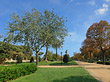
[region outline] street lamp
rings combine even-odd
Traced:
[[[16,64],[17,66],[18,59],[18,55],[16,55]]]
[[[62,64],[62,51],[61,53],[61,66]]]

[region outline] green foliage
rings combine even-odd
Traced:
[[[52,57],[53,61],[56,61],[56,54],[53,54],[53,59]]]
[[[3,53],[0,53],[0,64],[3,64],[7,55],[8,54]]]
[[[33,74],[26,77],[20,78],[19,78],[16,80],[11,82],[98,82],[95,78],[90,75],[84,68],[78,67],[73,67],[75,68],[72,67],[70,68],[39,68],[39,70]]]
[[[88,60],[88,63],[94,63],[94,60]]]
[[[53,59],[53,52],[49,51],[47,53],[47,57],[48,61],[52,61]],[[46,58],[46,53],[44,56],[44,61]]]
[[[63,62],[66,63],[69,61],[68,55],[66,53],[63,58]]]
[[[27,64],[21,64],[10,66],[0,67],[0,80],[1,82],[5,82],[11,80],[13,80],[19,77],[27,75],[33,73],[37,70],[37,68],[35,64],[29,64],[25,63]]]
[[[42,60],[40,56],[39,57],[39,62],[41,62],[41,60]]]
[[[103,64],[103,61],[97,61],[97,64]],[[105,63],[106,65],[110,65],[110,61],[106,61]]]
[[[4,58],[9,56],[6,54],[8,54],[11,47],[11,45],[9,44],[4,43],[6,42],[1,42],[0,40],[0,58]]]
[[[17,59],[17,63],[22,63],[22,59],[21,56],[18,55],[16,61]]]
[[[45,61],[41,61],[41,63],[40,61],[38,65],[59,65],[57,66],[61,65],[61,61],[48,61],[48,63]],[[62,62],[62,65],[79,65],[74,61],[70,61],[66,63]]]
[[[6,59],[5,58],[11,59],[11,58],[15,60],[16,60],[16,55],[18,55],[22,57],[23,58],[24,57],[28,59],[29,58],[32,56],[32,50],[28,49],[28,50],[27,52],[27,47],[25,46],[19,46],[13,45],[9,43],[3,42],[0,41],[0,58]]]
[[[47,59],[50,61],[56,61],[56,54],[52,53],[54,52],[48,51],[47,55]],[[60,62],[61,58],[61,57],[58,53],[57,55],[57,58]],[[46,56],[45,58],[45,54],[42,59],[43,60],[45,60]]]
[[[59,17],[58,15],[53,12],[55,11],[50,11],[46,10],[42,13],[37,11],[36,9],[32,9],[32,11],[28,12],[25,11],[22,16],[21,14],[20,16],[14,13],[13,14],[10,19],[11,21],[8,22],[8,37],[6,38],[5,39],[6,42],[11,42],[16,43],[18,42],[23,43],[28,47],[30,48],[30,46],[32,50],[35,51],[37,56],[38,56],[38,52],[42,49],[42,47],[46,46],[47,43],[50,44],[52,40],[59,39],[64,39],[65,36],[67,36],[67,28],[65,27],[65,23],[66,21],[62,18],[64,17]],[[37,58],[37,62],[36,64],[38,63],[38,59]]]
[[[31,56],[30,63],[33,63],[34,62],[34,58],[32,57]]]
[[[45,53],[43,52],[39,52],[38,55],[43,55]]]

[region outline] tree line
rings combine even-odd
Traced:
[[[91,25],[88,29],[86,33],[86,39],[83,41],[82,46],[80,49],[81,53],[79,53],[75,54],[74,58],[77,59],[79,58],[81,60],[88,60],[89,58],[90,62],[92,60],[96,60],[96,61],[100,60],[104,62],[102,63],[105,64],[105,60],[106,61],[110,60],[110,24],[106,21],[101,20],[99,23],[95,23]]]
[[[7,59],[5,58],[10,59],[16,60],[17,56],[18,56],[25,60],[26,59],[30,59],[30,58],[32,55],[33,54],[31,49],[26,46],[21,46],[13,45],[9,43],[3,42],[0,41],[0,63],[2,63]]]
[[[64,37],[68,35],[68,32],[66,27],[65,24],[67,20],[62,17],[59,17],[56,13],[55,15],[54,10],[50,11],[46,10],[43,11],[45,12],[40,12],[35,9],[30,10],[32,11],[26,11],[22,13],[24,14],[20,15],[19,15],[15,13],[12,14],[10,18],[10,21],[8,21],[8,27],[6,27],[7,32],[8,36],[5,38],[4,39],[5,42],[10,43],[21,43],[28,47],[28,48],[32,48],[30,49],[35,52],[36,58],[36,66],[38,63],[39,59],[38,55],[40,51],[43,47],[46,47],[46,52],[45,56],[46,56],[45,60],[48,62],[47,58],[48,48],[51,47],[55,48],[56,50],[56,61],[57,59],[57,49],[61,47],[64,41]]]

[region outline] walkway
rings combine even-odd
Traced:
[[[94,77],[102,82],[110,82],[110,65],[103,65],[94,63],[90,63],[84,62],[76,61],[80,66],[84,68]]]

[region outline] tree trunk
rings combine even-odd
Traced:
[[[36,52],[36,53],[36,64],[37,66],[39,61],[38,52]]]
[[[57,57],[57,45],[56,48],[56,62],[58,58]]]
[[[98,56],[97,58],[96,56],[98,62],[99,59]]]
[[[105,66],[105,51],[103,51],[103,63]]]
[[[90,63],[91,61],[91,50],[90,52]]]
[[[45,61],[48,62],[47,56],[48,52],[48,43],[46,47],[46,52],[45,57],[46,57]]]

